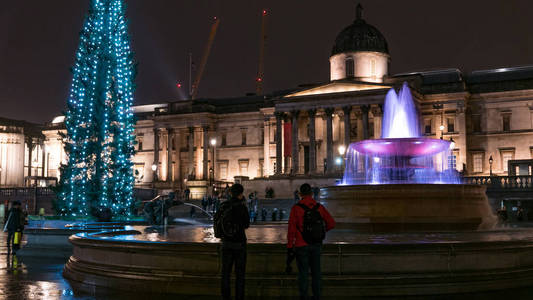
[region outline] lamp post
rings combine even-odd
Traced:
[[[211,146],[213,147],[212,160],[212,165],[210,169],[211,177],[211,178],[214,183],[215,179],[215,153],[217,141],[216,138],[212,138],[210,141]]]
[[[157,168],[158,166],[154,163],[156,162],[154,162],[151,167],[151,168],[153,172],[153,178],[152,183],[153,181],[153,185],[155,188],[155,182],[156,182],[158,178],[157,173]]]
[[[344,156],[346,152],[346,147],[344,145],[340,145],[338,148],[338,153],[339,151],[340,156],[336,161],[337,165],[341,165],[340,166],[341,172],[343,168]]]
[[[439,128],[441,132],[441,134],[440,138],[442,141],[443,137],[444,125],[441,124],[439,127]]]
[[[491,177],[493,176],[492,169],[493,159],[492,155],[490,155],[489,160],[489,173]]]

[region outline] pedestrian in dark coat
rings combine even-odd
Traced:
[[[238,225],[238,230],[236,234],[230,237],[222,236],[222,278],[221,287],[222,299],[227,300],[231,300],[231,276],[233,265],[235,265],[235,300],[243,300],[245,293],[245,275],[247,251],[246,250],[246,239],[245,229],[249,227],[250,218],[243,194],[243,186],[239,184],[235,184],[230,188],[231,195],[231,199],[227,200],[229,203],[221,205],[221,213],[231,205],[231,217],[232,223]]]
[[[8,215],[4,230],[8,232],[7,238],[7,242],[8,254],[10,254],[12,248],[14,254],[18,250],[18,246],[15,246],[14,241],[16,231],[22,231],[24,226],[23,213],[21,209],[21,204],[18,200],[12,203],[12,208],[8,211]]]

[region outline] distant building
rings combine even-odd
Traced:
[[[365,21],[359,9],[356,20],[340,32],[335,41],[330,58],[330,81],[320,84],[306,85],[265,95],[249,95],[241,97],[192,100],[134,107],[138,120],[136,127],[137,153],[134,158],[137,187],[182,188],[186,185],[206,186],[210,184],[261,178],[270,178],[246,183],[252,188],[262,192],[265,186],[274,184],[273,180],[290,180],[301,177],[312,178],[316,184],[328,184],[340,176],[343,146],[368,138],[379,138],[381,134],[382,106],[387,91],[407,80],[420,110],[421,131],[428,137],[452,140],[456,143],[448,163],[467,175],[489,175],[491,167],[494,175],[531,174],[531,160],[533,156],[533,67],[509,68],[474,72],[467,74],[455,69],[389,75],[390,56],[386,40],[379,30]],[[48,151],[45,157],[48,162],[46,176],[57,176],[60,163],[66,161],[58,131],[64,130],[59,116],[43,130]],[[293,187],[276,182],[289,196]]]
[[[10,187],[23,186],[27,184],[31,184],[32,180],[34,184],[42,184],[42,181],[36,181],[35,178],[40,176],[45,177],[46,162],[44,155],[44,137],[41,132],[43,126],[23,121],[0,118],[0,187]]]

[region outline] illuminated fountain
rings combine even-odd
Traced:
[[[348,150],[343,184],[386,184],[409,183],[436,183],[459,184],[460,180],[457,173],[450,164],[451,152],[453,146],[452,142],[440,139],[433,139],[420,137],[420,130],[417,111],[407,84],[405,82],[398,95],[393,88],[388,93],[385,101],[382,134],[382,139],[366,140],[351,144]]]
[[[453,142],[440,139],[425,138],[420,136],[419,117],[407,83],[404,83],[398,94],[392,88],[385,98],[382,139],[366,140],[350,144],[347,152],[346,167],[342,182],[339,186],[322,189],[324,204],[338,221],[348,228],[362,229],[374,232],[401,231],[465,230],[491,227],[496,221],[486,198],[484,187],[475,185],[463,185],[458,174],[451,163]]]

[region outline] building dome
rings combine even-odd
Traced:
[[[359,4],[356,11],[356,19],[352,24],[341,31],[336,38],[330,58],[330,80],[354,79],[359,81],[372,82],[383,82],[383,78],[388,75],[388,66],[390,58],[387,42],[385,38],[378,29],[364,21],[362,17],[362,6]]]
[[[362,19],[362,6],[358,4],[357,9],[356,20],[350,25],[341,31],[336,38],[332,51],[332,56],[340,53],[360,51],[368,51],[379,52],[389,54],[387,42],[385,38],[379,30]]]

